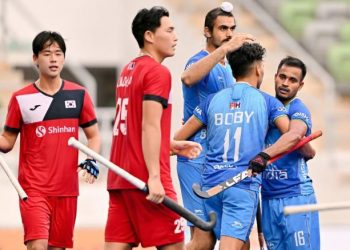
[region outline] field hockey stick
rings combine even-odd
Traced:
[[[72,137],[68,141],[68,145],[76,148],[81,151],[90,156],[118,175],[122,177],[139,189],[144,192],[148,194],[148,188],[146,183],[116,165],[77,140]],[[214,227],[216,223],[216,215],[213,211],[209,213],[209,221],[207,222],[203,220],[193,213],[185,208],[179,205],[177,202],[166,196],[165,196],[162,202],[164,205],[192,223],[197,227],[201,229],[206,231],[210,231]]]
[[[258,198],[258,202],[257,209],[256,218],[257,224],[258,238],[260,249],[260,250],[264,250],[264,238],[262,228],[262,223],[261,206],[261,202],[260,198]]]
[[[336,202],[338,203],[334,203],[314,204],[302,205],[288,206],[284,207],[284,214],[286,215],[290,215],[300,213],[310,212],[319,211],[329,211],[333,210],[350,209],[350,202]]]
[[[205,198],[206,199],[216,195],[226,189],[240,182],[246,178],[251,176],[251,171],[247,169],[230,178],[219,184],[205,191],[201,191],[201,186],[197,183],[193,184],[192,188],[195,194],[201,198]],[[323,131],[319,130],[302,139],[295,145],[290,149],[287,151],[276,156],[272,158],[268,161],[268,164],[270,164],[284,156],[288,154],[301,147],[312,140],[316,139],[322,135],[322,132]]]
[[[1,155],[0,156],[0,164],[2,168],[8,177],[11,183],[16,190],[20,198],[25,201],[28,197],[27,195],[19,183],[16,177],[14,176],[9,167]]]

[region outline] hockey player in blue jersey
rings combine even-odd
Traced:
[[[253,37],[249,34],[235,33],[236,23],[232,12],[233,8],[232,4],[227,2],[219,7],[213,9],[207,13],[204,25],[204,35],[206,39],[206,47],[202,50],[190,58],[186,64],[185,69],[181,77],[184,102],[184,113],[183,120],[186,121],[191,117],[196,106],[210,94],[215,93],[222,89],[233,86],[235,79],[233,78],[231,68],[226,59],[225,55],[229,52],[238,49],[244,42],[253,41]],[[177,169],[181,190],[183,202],[185,207],[200,217],[204,217],[203,205],[203,201],[192,193],[192,182],[200,182],[202,168],[204,163],[206,148],[206,128],[202,128],[189,139],[201,144],[203,149],[201,155],[193,161],[183,157],[177,157]],[[186,249],[206,250],[210,250],[214,248],[215,240],[213,233],[204,231],[198,228],[194,227],[192,223],[188,223],[191,231],[191,241],[186,245]]]
[[[311,212],[288,216],[283,216],[283,206],[293,205],[316,204],[316,199],[313,187],[312,182],[308,174],[308,168],[305,157],[298,151],[289,154],[269,165],[267,169],[262,173],[262,207],[263,211],[262,222],[263,231],[267,245],[269,250],[316,250],[320,249],[320,236],[318,212]],[[312,126],[311,117],[309,110],[300,99],[296,97],[297,93],[304,86],[304,78],[306,74],[306,67],[304,63],[297,58],[291,57],[286,57],[279,64],[275,78],[275,87],[276,97],[285,105],[290,121],[290,127],[299,130],[301,135],[306,136],[310,134]],[[274,125],[269,129],[266,141],[267,146],[273,144],[281,135],[278,129]]]
[[[217,213],[218,219],[214,231],[216,238],[220,240],[220,250],[233,249],[240,250],[248,238],[255,219],[261,177],[257,174],[264,170],[267,162],[270,158],[287,150],[298,142],[301,137],[292,130],[288,131],[289,121],[286,111],[282,103],[275,98],[259,90],[264,74],[264,68],[263,57],[266,50],[256,43],[245,43],[242,47],[228,55],[229,65],[234,69],[233,74],[237,81],[235,85],[210,96],[195,109],[194,114],[176,134],[174,139],[186,139],[204,126],[207,126],[207,151],[205,163],[202,175],[202,189],[208,189],[245,170],[249,167],[257,177],[248,178],[236,185],[205,201],[205,207],[207,211],[213,210]],[[265,137],[269,128],[273,123],[285,133],[275,144],[263,151],[265,143]]]

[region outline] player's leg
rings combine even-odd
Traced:
[[[77,197],[48,197],[51,207],[51,219],[48,244],[49,249],[56,250],[68,248],[73,248],[73,235],[76,218],[77,206]]]
[[[123,201],[120,191],[109,191],[109,205],[108,216],[105,231],[105,250],[129,250],[137,246],[139,242],[137,240],[133,231],[129,218],[126,207]]]
[[[200,198],[195,195],[192,190],[192,183],[201,183],[201,174],[203,166],[202,164],[194,163],[188,161],[184,162],[178,161],[177,165],[177,169],[178,175],[184,207],[191,211],[204,220],[208,220],[207,215],[204,208],[204,201]],[[204,231],[196,227],[194,227],[192,223],[188,222],[186,223],[190,228],[191,235],[191,239],[186,246],[186,249],[191,250],[211,250],[214,248],[216,241],[214,234],[210,231],[211,232]]]
[[[282,223],[283,221],[284,230],[283,230],[285,238],[284,240],[286,249],[292,249],[305,250],[309,249],[316,250],[320,249],[319,225],[318,214],[317,212],[308,212],[287,216],[283,216]],[[315,204],[316,200],[314,194],[309,195],[305,195],[287,198],[283,198],[283,206],[280,211],[281,215],[283,215],[283,207],[292,205]]]
[[[37,249],[47,249],[48,245],[49,232],[50,224],[50,205],[45,197],[38,197],[32,196],[26,201],[20,200],[20,209],[23,227],[24,229],[24,242],[26,245],[28,250]]]
[[[284,238],[282,230],[280,220],[281,222],[281,217],[280,210],[283,205],[281,199],[262,199],[262,228],[264,236],[268,249],[271,250],[280,249],[283,245],[283,240]]]
[[[258,196],[258,192],[234,187],[231,187],[223,192],[219,197],[222,202],[222,212],[220,232],[220,249],[224,250],[228,249],[241,250],[244,244],[248,240],[253,224],[254,224],[257,206]],[[210,203],[210,199],[204,204]],[[216,234],[217,231],[214,229]]]
[[[144,193],[138,190],[135,189],[131,190],[127,190],[123,191],[122,196],[124,202],[128,210],[129,217],[132,223],[132,228],[134,231],[137,238],[143,247],[148,247],[155,246],[162,249],[176,249],[183,248],[184,244],[184,235],[185,221],[177,214],[162,204],[156,204],[147,200]],[[176,195],[174,191],[165,187],[166,195],[170,198],[176,200]]]
[[[192,236],[191,241],[186,244],[186,250],[210,250],[214,249],[216,241],[216,239],[213,232],[211,231],[204,231],[196,227],[193,227],[193,232]]]

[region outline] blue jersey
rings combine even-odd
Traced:
[[[232,71],[228,63],[225,63],[225,65],[220,64],[216,64],[206,76],[193,86],[189,87],[184,84],[182,86],[184,101],[184,122],[186,122],[193,114],[194,109],[210,94],[216,93],[221,90],[228,87],[232,86],[235,82],[234,77],[233,79]],[[188,139],[197,142],[201,144],[203,148],[202,152],[200,156],[193,160],[189,160],[186,158],[178,157],[178,161],[189,161],[197,163],[203,163],[205,159],[206,145],[205,146],[206,138],[206,128],[203,128],[190,138]],[[207,51],[203,50],[198,53],[189,59],[186,65],[186,69],[209,54]]]
[[[300,195],[308,195],[314,192],[311,179],[308,175],[308,167],[302,155],[298,151],[294,151],[269,165],[267,169],[263,173],[262,198],[279,198],[290,197]],[[306,135],[310,135],[312,125],[310,112],[300,99],[294,98],[286,107],[290,120],[302,120],[307,126],[307,131]],[[281,135],[280,131],[274,126],[269,129],[265,144],[268,146],[274,143]]]
[[[203,124],[207,125],[208,130],[207,135],[207,152],[205,165],[202,177],[203,185],[211,187],[230,178],[247,169],[250,160],[264,148],[265,138],[269,127],[279,116],[286,116],[286,112],[282,103],[275,98],[267,94],[260,91],[246,83],[239,83],[230,88],[225,89],[209,97],[195,109],[194,114]],[[236,186],[257,191],[261,182],[260,176],[252,178],[247,178]]]

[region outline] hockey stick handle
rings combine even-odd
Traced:
[[[258,238],[260,249],[260,250],[264,250],[264,238],[262,228],[262,222],[261,205],[261,200],[259,196],[258,201],[256,217],[257,224]]]
[[[73,147],[79,150],[92,157],[99,162],[117,174],[125,179],[139,189],[148,194],[148,189],[146,183],[116,165],[77,140],[72,136],[68,141],[68,145]],[[208,231],[214,227],[216,223],[216,214],[212,212],[209,215],[210,221],[206,222],[190,211],[179,205],[177,202],[166,196],[165,196],[162,203],[169,208],[184,218],[203,230]]]
[[[335,210],[346,209],[350,209],[350,202],[336,202],[338,203],[334,203],[314,204],[302,205],[290,206],[286,206],[284,209],[284,214],[286,215],[290,215],[300,213],[318,211],[326,211]]]
[[[267,164],[272,163],[277,160],[301,147],[307,143],[321,136],[322,135],[322,131],[320,130],[318,130],[312,133],[308,136],[301,139],[298,143],[288,150],[287,151],[277,155],[269,160]]]
[[[16,190],[20,198],[25,201],[28,197],[24,190],[23,189],[15,176],[14,176],[9,167],[1,155],[0,156],[0,165],[8,177],[11,183]]]

